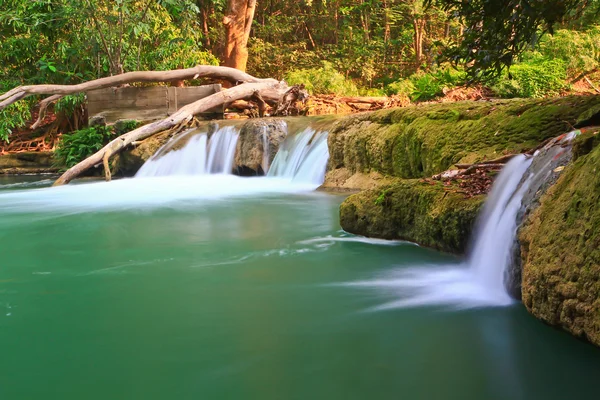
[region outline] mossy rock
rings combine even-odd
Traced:
[[[522,297],[526,308],[535,316],[550,324],[560,327],[580,337],[600,346],[600,146],[595,146],[589,153],[582,155],[564,171],[558,181],[541,199],[541,206],[531,214],[520,231],[519,236],[523,266]]]
[[[583,113],[600,106],[600,96],[573,96],[561,98],[539,100],[523,99],[488,102],[464,102],[433,104],[386,110],[348,117],[335,125],[329,136],[330,159],[328,169],[346,168],[352,173],[378,172],[382,174],[403,178],[428,177],[448,169],[456,163],[470,163],[497,158],[505,154],[516,153],[533,148],[546,139],[568,132]]]
[[[466,249],[471,231],[484,200],[483,196],[468,198],[441,183],[428,183],[417,180],[400,180],[393,184],[355,194],[346,199],[340,207],[340,222],[343,229],[349,232],[370,237],[407,240],[429,247],[452,253],[463,253]]]

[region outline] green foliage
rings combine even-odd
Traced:
[[[114,134],[118,136],[131,131],[139,127],[142,124],[138,121],[134,120],[119,120],[113,125],[114,133]]]
[[[204,49],[198,22],[199,8],[194,0],[163,0],[159,1],[125,0],[60,0],[48,1],[0,0],[0,75],[29,83],[76,83],[126,71],[145,69],[173,68],[198,62],[214,64],[216,59]]]
[[[75,165],[79,162],[93,154],[107,144],[113,134],[110,128],[106,127],[97,126],[84,129],[62,136],[61,140],[54,154],[56,162],[59,166],[69,168]]]
[[[442,94],[444,86],[442,82],[437,79],[434,75],[430,74],[420,74],[411,78],[415,89],[411,95],[411,100],[416,101],[423,101],[430,100]]]
[[[20,128],[31,118],[30,105],[27,101],[21,101],[11,105],[0,111],[0,142],[4,141],[8,142],[9,136],[15,128]],[[0,93],[3,93],[18,85],[18,82],[6,80],[0,80]]]
[[[521,90],[519,94],[522,97],[539,98],[558,95],[569,86],[565,83],[566,71],[566,66],[563,60],[556,60],[544,61],[540,63],[515,65],[510,71],[513,78],[517,83]]]
[[[64,114],[67,117],[71,117],[74,113],[77,108],[82,108],[85,103],[85,93],[78,93],[80,94],[68,95],[64,96],[55,103],[54,108],[55,112]]]
[[[414,74],[407,79],[402,79],[387,86],[386,91],[390,94],[406,95],[414,101],[424,101],[431,100],[439,96],[443,95],[444,88],[450,88],[464,83],[465,77],[465,73],[461,71],[449,68],[439,69],[430,73],[421,72]]]
[[[324,62],[322,67],[318,68],[307,69],[290,71],[286,76],[287,83],[291,85],[298,84],[305,84],[306,88],[310,94],[333,94],[349,96],[353,96],[358,95],[358,89],[354,83],[346,78],[334,68],[332,63]]]
[[[409,79],[402,79],[388,85],[386,88],[386,94],[391,95],[395,94],[398,95],[404,95],[408,97],[412,96],[416,89],[414,83]]]
[[[219,65],[218,59],[210,53],[204,50],[201,45],[190,39],[183,40],[178,38],[170,41],[167,45],[159,47],[154,51],[148,54],[146,58],[151,59],[160,60],[153,69],[164,70],[168,70],[182,68],[189,68],[198,65]]]
[[[13,129],[21,127],[31,118],[29,103],[21,101],[13,104],[0,111],[0,141],[8,141],[9,135],[12,133]]]
[[[517,97],[526,98],[540,98],[554,96],[558,96],[569,88],[566,78],[566,63],[559,59],[545,61],[544,59],[532,62],[514,65],[510,70],[510,75],[505,73],[502,77],[498,78],[492,83],[491,88],[499,97],[508,98],[513,98]]]
[[[584,31],[578,31],[562,29],[558,31],[553,35],[546,35],[540,43],[538,57],[542,57],[547,60],[553,60],[558,59],[565,63],[568,77],[573,78],[587,71],[592,71],[600,67],[600,25],[594,25],[589,27]]]
[[[448,48],[445,53],[446,58],[456,64],[466,65],[469,76],[473,79],[488,79],[499,75],[503,69],[512,65],[519,56],[538,40],[541,32],[553,32],[554,26],[561,22],[567,17],[573,17],[584,7],[588,6],[589,1],[573,0],[561,0],[526,2],[519,0],[477,0],[473,1],[455,0],[426,0],[430,4],[440,4],[443,10],[454,14],[455,18],[461,20],[465,27],[463,37],[459,44]]]

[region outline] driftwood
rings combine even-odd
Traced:
[[[504,164],[509,161],[517,155],[518,154],[510,154],[498,158],[493,160],[483,161],[479,163],[471,164],[455,164],[455,166],[459,169],[467,169],[473,166],[482,166],[496,164]]]
[[[482,163],[480,164],[472,164],[465,168],[461,168],[456,170],[449,170],[433,176],[431,179],[436,180],[445,180],[454,179],[458,178],[462,176],[468,175],[478,170],[495,169],[500,169],[504,167],[505,163]]]
[[[316,95],[310,97],[306,104],[307,106],[306,113],[311,115],[332,114],[345,114],[357,112],[378,110],[396,107],[404,107],[411,103],[407,97],[400,96],[382,97],[356,97],[329,95]]]
[[[38,119],[33,125],[33,129],[37,128],[44,117],[48,105],[66,95],[80,93],[102,88],[113,87],[136,82],[166,82],[189,79],[208,78],[224,80],[233,84],[242,83],[256,83],[273,81],[270,79],[260,79],[233,68],[200,65],[192,68],[166,71],[136,71],[98,79],[74,85],[59,85],[49,84],[20,86],[0,95],[0,111],[9,105],[32,95],[52,95],[40,102],[40,111]],[[267,91],[263,96],[276,102],[282,97],[280,93]]]

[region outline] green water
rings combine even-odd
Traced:
[[[597,399],[600,391],[600,351],[530,317],[522,306],[453,311],[430,307],[373,311],[374,307],[395,300],[395,291],[347,286],[340,283],[373,279],[397,268],[454,261],[447,256],[408,244],[391,246],[329,239],[349,237],[340,231],[337,210],[341,197],[317,193],[304,195],[277,195],[215,200],[156,208],[76,212],[5,210],[0,213],[0,349],[0,399],[465,399]]]

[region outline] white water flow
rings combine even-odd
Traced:
[[[437,266],[432,265],[418,268],[401,269],[374,280],[348,283],[344,285],[382,288],[400,298],[375,308],[384,309],[439,305],[457,308],[467,308],[487,306],[505,306],[513,302],[504,285],[505,273],[510,261],[510,254],[517,230],[516,221],[521,202],[530,179],[519,185],[532,161],[524,156],[518,156],[509,161],[495,181],[489,197],[479,218],[474,234],[475,240],[466,262],[457,265]]]
[[[268,132],[267,127],[263,127],[262,138],[263,154],[261,167],[265,175],[268,173],[270,167],[269,163],[270,159],[270,148],[269,143]]]
[[[182,140],[185,135],[193,135],[185,146],[180,149],[170,151],[165,154],[160,150],[143,165],[135,177],[148,177],[182,175],[225,174],[231,174],[239,132],[236,127],[224,127],[219,129],[208,139],[207,133],[200,133],[196,130],[189,131],[175,140]],[[172,147],[176,142],[166,144]]]
[[[86,183],[39,189],[8,191],[0,193],[0,217],[7,213],[22,212],[34,213],[51,210],[54,216],[83,212],[170,207],[183,207],[211,202],[234,197],[252,197],[276,194],[306,193],[312,191],[322,184],[328,159],[326,133],[304,132],[287,138],[281,146],[290,150],[283,155],[277,154],[274,163],[279,166],[266,177],[243,178],[231,174],[239,131],[234,127],[219,128],[208,140],[207,134],[192,129],[168,143],[146,162],[134,179],[121,179],[108,182]],[[180,141],[186,139],[188,135],[193,135],[181,149],[166,152]]]
[[[327,162],[329,157],[327,142],[327,132],[317,132],[311,128],[307,128],[291,137],[288,137],[282,145],[276,155],[267,176],[272,177],[279,177],[291,179],[295,182],[308,182],[317,184],[321,184],[324,180]]]

